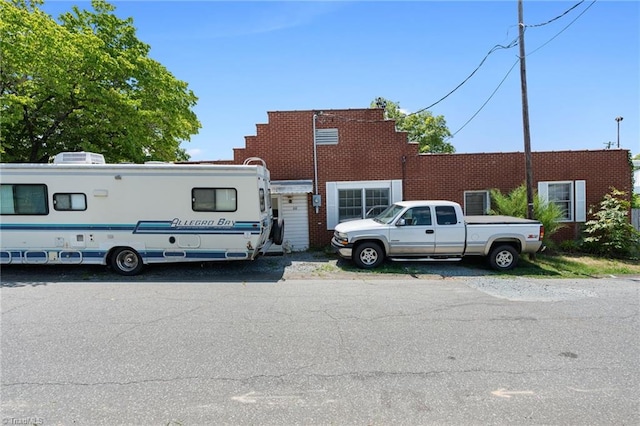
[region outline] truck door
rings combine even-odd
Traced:
[[[460,255],[464,253],[466,237],[465,223],[462,216],[456,215],[456,209],[452,206],[435,206],[436,217],[435,238],[435,246],[434,255]]]
[[[435,245],[435,228],[432,219],[431,208],[427,206],[410,208],[397,219],[395,225],[391,225],[389,235],[390,255],[421,256],[433,254]]]

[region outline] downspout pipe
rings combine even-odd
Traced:
[[[318,169],[317,154],[316,131],[316,125],[317,115],[318,114],[314,113],[313,118],[313,151],[314,169],[315,195],[319,195],[318,180]],[[316,204],[315,209],[316,214],[320,213],[319,212],[319,206]]]

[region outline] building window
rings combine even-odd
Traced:
[[[237,192],[235,188],[194,188],[192,191],[192,208],[194,211],[209,212],[232,212],[237,210]]]
[[[586,222],[586,181],[581,180],[579,181],[538,182],[538,196],[542,201],[556,204],[562,210],[561,222]]]
[[[391,204],[389,195],[390,191],[388,187],[383,189],[365,189],[365,197],[366,201],[365,208],[365,218],[375,217],[384,210]]]
[[[370,217],[374,217],[390,205],[389,188],[383,188],[367,189],[363,188],[361,189],[342,189],[338,191],[339,211],[339,222]]]
[[[562,213],[561,219],[567,221],[572,221],[572,186],[570,182],[568,183],[552,183],[548,184],[548,196],[547,201],[554,203],[561,209]]]
[[[350,220],[373,217],[380,213],[392,203],[402,200],[402,180],[382,180],[380,181],[362,181],[326,182],[326,201],[327,229],[332,230],[338,223]]]
[[[315,141],[316,145],[334,145],[338,144],[338,128],[330,128],[328,129],[316,129],[315,134]]]
[[[86,195],[81,193],[57,193],[53,195],[53,205],[55,210],[60,211],[83,211],[87,209]]]
[[[464,196],[464,215],[484,215],[488,214],[490,207],[490,200],[489,191],[465,191]]]
[[[2,184],[0,187],[0,213],[4,215],[46,215],[49,213],[47,199],[47,187],[43,184]]]

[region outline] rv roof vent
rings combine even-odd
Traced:
[[[66,152],[55,155],[53,163],[56,164],[105,164],[104,156],[101,154],[92,153],[88,152]]]

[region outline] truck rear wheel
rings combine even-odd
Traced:
[[[383,250],[379,244],[374,242],[364,242],[357,246],[353,254],[353,261],[359,268],[366,269],[371,269],[376,267],[383,262],[385,255]]]
[[[501,245],[494,248],[491,252],[489,256],[489,262],[492,268],[498,271],[505,271],[513,269],[517,264],[519,255],[515,248],[510,245]]]
[[[127,247],[120,247],[115,250],[110,259],[110,264],[114,271],[123,276],[130,276],[138,274],[142,270],[143,264],[142,258],[140,256],[134,249]]]

